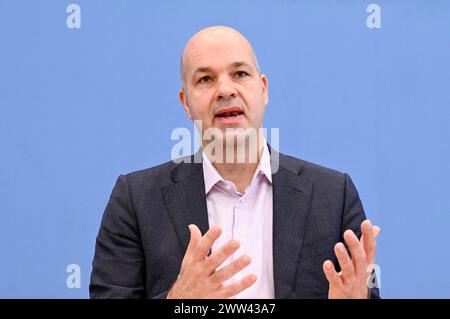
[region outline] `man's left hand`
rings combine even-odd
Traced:
[[[379,226],[373,226],[369,220],[364,220],[361,225],[362,235],[359,241],[353,230],[348,230],[344,232],[344,238],[345,242],[349,248],[352,257],[350,257],[343,243],[340,242],[335,245],[334,250],[341,269],[339,273],[335,269],[334,265],[330,260],[326,260],[323,264],[323,269],[326,277],[329,283],[329,292],[328,297],[331,299],[340,299],[355,298],[365,299],[370,297],[368,285],[368,280],[371,275],[375,261],[376,243],[376,238],[381,230]]]

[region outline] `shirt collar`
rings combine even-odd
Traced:
[[[224,180],[220,174],[218,173],[216,169],[212,164],[206,154],[202,150],[202,164],[204,177],[205,189],[205,194],[208,194],[214,185],[220,181]],[[272,177],[270,159],[270,155],[267,144],[264,140],[263,152],[260,161],[253,177],[252,183],[256,175],[261,174],[265,175],[268,181],[272,184]]]
[[[271,163],[271,159],[267,144],[267,143],[264,142],[264,147],[262,156],[258,167],[256,171],[256,172],[264,174],[269,182],[272,183],[272,178]]]
[[[205,188],[205,194],[208,194],[211,189],[214,185],[220,181],[224,180],[223,179],[212,164],[207,156],[203,151],[202,153],[202,163],[204,176]]]

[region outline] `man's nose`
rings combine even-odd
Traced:
[[[232,82],[232,81],[225,79],[221,79],[218,83],[217,91],[215,96],[216,100],[227,100],[231,98],[235,98],[237,95],[237,91],[235,87]]]

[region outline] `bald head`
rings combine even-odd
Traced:
[[[187,72],[195,63],[196,59],[209,55],[212,56],[216,53],[226,51],[241,51],[242,54],[250,56],[256,70],[260,73],[256,56],[252,47],[248,40],[243,35],[233,28],[225,26],[213,26],[201,30],[191,37],[184,49],[180,61],[180,74],[183,88],[185,88]]]

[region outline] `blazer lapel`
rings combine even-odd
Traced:
[[[193,160],[195,155],[191,155],[191,163],[180,163],[172,172],[172,183],[162,188],[163,197],[179,240],[181,245],[185,251],[188,245],[190,237],[188,226],[190,224],[196,224],[204,235],[209,228],[205,191],[203,174],[202,163],[194,163]]]
[[[277,172],[272,175],[273,181],[273,253],[274,273],[275,299],[289,298],[294,284],[301,251],[303,245],[305,229],[309,212],[313,186],[312,182],[300,176],[302,166],[291,160],[287,157],[279,153],[279,168]],[[272,149],[271,153],[276,151]]]

